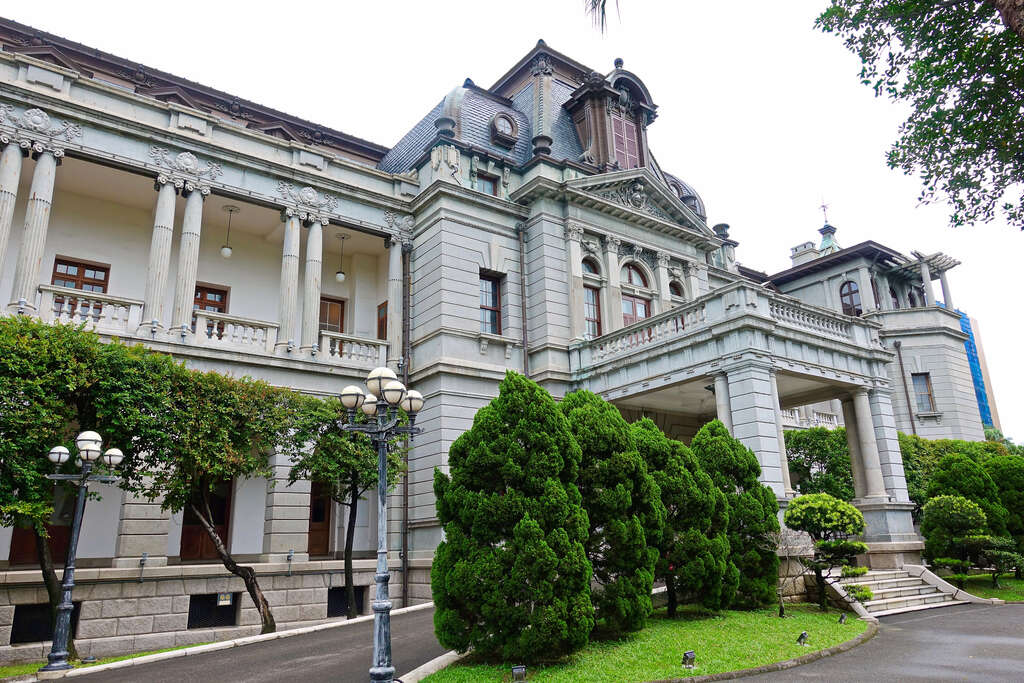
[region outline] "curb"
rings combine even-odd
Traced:
[[[294,629],[218,642],[166,652],[132,658],[106,664],[54,672],[49,675],[27,680],[46,680],[82,676],[182,657],[202,654],[262,642],[301,635],[373,621],[375,615],[365,615],[356,618],[330,622]],[[433,608],[433,601],[425,603],[390,611],[391,616]]]
[[[699,676],[658,680],[650,683],[702,683],[708,681],[715,681],[735,679],[760,674],[780,671],[795,667],[850,650],[866,642],[876,635],[879,629],[877,623],[867,622],[867,629],[863,633],[852,639],[828,648],[795,658],[752,668]]]
[[[410,672],[397,678],[402,683],[417,683],[427,677],[468,656],[468,653],[460,654],[452,650],[424,664]]]

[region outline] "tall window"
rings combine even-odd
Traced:
[[[891,296],[892,306],[893,310],[899,310],[900,308],[899,300],[896,292],[894,288],[890,287],[889,292],[890,298]]]
[[[582,261],[582,273],[590,275],[599,275],[599,271],[597,266],[593,260],[587,258]]]
[[[321,297],[320,304],[319,329],[323,331],[342,333],[344,329],[345,305],[344,300],[327,297]]]
[[[66,259],[59,258],[55,260],[51,283],[56,286],[81,290],[85,292],[106,293],[109,275],[109,267]],[[70,309],[67,313],[76,313],[77,300],[73,299],[65,301],[63,297],[55,297],[55,304],[56,312],[60,313],[65,305]],[[100,306],[96,305],[93,310],[92,315],[100,315]],[[86,315],[90,312],[82,310],[77,313]]]
[[[649,300],[624,294],[622,296],[623,325],[627,326],[649,317],[651,313],[651,306]]]
[[[935,412],[936,408],[930,378],[930,373],[914,373],[911,375],[916,399],[917,409],[920,412]]]
[[[482,332],[498,335],[501,335],[501,308],[500,277],[480,275],[480,319]]]
[[[585,331],[586,338],[590,339],[598,337],[602,334],[600,303],[600,292],[596,287],[584,286],[584,309]]]
[[[845,281],[840,288],[840,299],[843,313],[852,316],[860,316],[862,313],[861,299],[858,285],[852,281]]]
[[[387,339],[387,332],[388,302],[384,302],[377,307],[377,338],[383,340]]]
[[[616,114],[612,114],[613,142],[615,158],[621,169],[631,169],[639,167],[639,162],[637,126],[635,122]]]
[[[486,194],[497,196],[498,179],[497,177],[481,173],[477,173],[477,189]]]
[[[647,279],[638,266],[632,264],[628,264],[622,268],[621,279],[626,283],[638,287],[648,287]]]

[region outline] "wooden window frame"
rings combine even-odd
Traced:
[[[915,408],[918,413],[934,413],[937,411],[933,388],[930,376],[930,372],[922,372],[920,373],[911,373],[911,383],[914,390]],[[918,389],[917,378],[923,378],[927,392],[926,394],[922,394]],[[922,410],[921,405],[921,398],[926,396],[929,406],[928,410]]]
[[[623,301],[630,300],[633,304],[635,320],[627,323],[625,319],[626,312],[622,311],[623,319],[623,326],[633,325],[649,318],[653,316],[652,305],[652,300],[646,297],[633,295],[634,294],[623,293],[621,296]],[[635,316],[636,306],[637,302],[642,302],[645,306],[647,313],[643,318]]]
[[[586,285],[584,288],[584,333],[590,338],[594,338],[602,336],[601,293],[598,287]],[[588,292],[592,292],[594,299],[594,307],[595,317],[589,317],[587,314],[587,301],[586,297]],[[589,331],[590,323],[593,323],[596,330],[596,334],[591,335]]]
[[[386,340],[388,335],[388,301],[385,301],[377,306],[377,338],[380,340]]]
[[[622,269],[625,273],[624,283],[628,286],[636,288],[649,289],[649,279],[641,267],[634,263],[628,263],[623,265]],[[630,281],[629,273],[636,272],[639,277],[641,284],[636,284]]]
[[[492,283],[494,288],[493,292],[494,294],[495,306],[490,306],[484,305],[481,300],[480,307],[480,311],[487,311],[496,312],[496,325],[494,330],[485,329],[485,323],[482,315],[480,322],[481,328],[481,332],[489,334],[502,335],[502,315],[501,276],[482,272],[479,277],[481,285],[485,281]]]
[[[843,314],[850,316],[857,317],[861,316],[863,312],[863,298],[860,292],[859,284],[852,280],[846,280],[839,287],[840,303]],[[856,295],[856,302],[852,299]],[[849,304],[846,300],[849,299]]]
[[[66,281],[71,280],[76,284],[69,288],[83,291],[83,295],[86,299],[91,294],[104,294],[109,292],[110,265],[98,262],[64,256],[56,254],[51,272],[51,285],[57,286],[68,287],[67,284],[57,285],[56,280]],[[79,269],[82,273],[70,278],[66,273],[58,273],[58,265],[73,266]],[[102,281],[95,278],[85,278],[84,272],[90,269],[94,270],[102,269],[106,275]],[[78,299],[71,299],[67,302],[72,316],[77,313]],[[99,284],[102,288],[102,292],[88,291],[81,288],[86,284],[93,286]],[[54,304],[62,310],[65,302],[64,297],[59,296],[54,298]],[[92,315],[97,317],[103,308],[98,305],[93,308]]]
[[[345,328],[347,309],[347,300],[342,298],[325,295],[321,295],[319,300],[318,323],[318,332],[324,331],[333,332],[339,334],[345,334]],[[340,305],[341,311],[339,326],[339,330],[331,330],[324,327],[324,322],[322,316],[322,307],[324,303],[331,304],[336,304]]]
[[[196,326],[196,312],[202,312],[206,309],[196,309],[198,295],[201,290],[223,294],[223,310],[214,312],[226,314],[229,312],[229,308],[231,288],[223,285],[196,281],[193,299],[192,319],[191,326],[194,333]],[[223,335],[224,329],[224,322],[217,322],[214,328],[214,322],[210,321],[207,326],[207,331],[208,337],[215,328],[218,336]]]
[[[483,172],[477,172],[477,190],[490,196],[498,196],[500,179],[498,176]],[[486,191],[480,187],[480,182],[485,180],[491,183],[493,187],[493,191],[489,192]]]
[[[612,125],[612,157],[618,164],[619,170],[627,170],[642,167],[641,154],[640,127],[633,118],[616,113],[612,113],[611,119]],[[630,129],[635,147],[634,153],[630,155],[628,143],[630,138]],[[617,123],[621,124],[622,129],[621,133],[616,133],[615,128]],[[621,141],[621,160],[620,157],[620,139]]]

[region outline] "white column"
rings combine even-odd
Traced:
[[[608,237],[604,240],[607,282],[606,310],[603,314],[607,327],[605,334],[613,332],[623,327],[623,321],[618,250],[621,242],[618,238]]]
[[[15,142],[6,143],[0,153],[0,268],[4,266],[4,261],[11,228],[21,172],[23,157],[19,144]]]
[[[397,362],[403,355],[402,340],[403,274],[403,247],[401,242],[395,241],[393,237],[388,248],[387,330],[388,352],[388,365],[397,372]]]
[[[725,372],[714,375],[714,391],[716,403],[717,418],[722,422],[731,434],[733,431],[728,379]]]
[[[657,252],[656,256],[657,268],[657,274],[660,304],[660,313],[669,310],[673,307],[671,297],[669,267],[670,257],[668,253],[664,252]]]
[[[284,349],[295,346],[298,315],[298,282],[301,224],[299,217],[282,212],[282,220],[285,224],[283,242],[281,273],[279,292],[279,328],[276,349]]]
[[[52,202],[57,162],[56,152],[47,150],[38,154],[34,171],[25,215],[24,236],[16,266],[11,297],[8,309],[14,312],[36,312],[35,295],[39,284],[38,280],[47,234]]]
[[[935,300],[930,271],[928,264],[923,259],[920,263],[920,271],[926,299],[925,304],[927,306],[935,306]]]
[[[861,455],[863,462],[864,479],[866,488],[865,497],[870,498],[887,496],[881,471],[879,451],[877,446],[867,389],[859,389],[854,392],[853,399]]]
[[[318,221],[313,221],[309,227],[307,238],[303,298],[303,312],[301,336],[301,351],[318,351],[319,341],[319,317],[322,276],[322,224]]]
[[[574,340],[581,340],[585,337],[582,258],[582,247],[583,229],[577,225],[570,224],[566,229],[568,264],[568,295],[570,330],[570,338]]]
[[[172,181],[157,179],[157,191],[158,191],[150,249],[143,312],[140,326],[148,328],[152,332],[164,326],[163,310],[172,246],[176,191]]]
[[[782,479],[786,497],[794,497],[796,494],[792,486],[790,473],[788,463],[788,453],[786,447],[779,395],[777,384],[777,374],[774,370],[770,372],[770,385],[772,402],[775,409],[775,419],[779,448]]]
[[[940,271],[939,277],[944,303],[947,309],[953,311],[955,308],[953,303],[947,278],[946,271]],[[2,255],[2,249],[0,249],[0,255]]]
[[[860,441],[857,428],[857,422],[852,399],[841,400],[841,407],[845,425],[848,448],[851,462],[851,467],[854,483],[855,498],[860,499],[865,496],[865,486],[863,462],[860,449]]]
[[[865,312],[877,310],[878,306],[876,304],[874,296],[874,289],[872,286],[872,281],[871,274],[868,268],[861,266],[858,270],[861,294],[862,310]]]
[[[204,201],[204,195],[210,193],[207,189],[197,187],[188,192],[184,213],[179,253],[175,295],[171,329],[186,331],[191,329],[191,319],[194,304]]]

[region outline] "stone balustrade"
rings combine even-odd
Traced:
[[[84,324],[87,329],[103,334],[120,337],[133,335],[141,320],[143,301],[139,300],[51,285],[42,285],[38,287],[40,295],[38,313],[41,320],[48,323],[69,324]]]
[[[194,343],[198,346],[247,351],[273,353],[277,339],[278,324],[274,323],[249,319],[211,311],[196,311]]]
[[[329,331],[320,331],[318,357],[321,361],[334,364],[353,365],[371,368],[386,365],[388,341],[384,340],[367,339]]]
[[[851,325],[845,317],[816,308],[788,298],[771,299],[770,306],[771,318],[780,324],[809,331],[838,339],[851,340]]]

